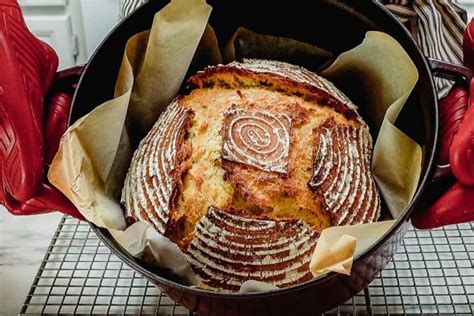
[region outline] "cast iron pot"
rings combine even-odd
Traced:
[[[288,37],[317,45],[338,54],[354,47],[362,41],[367,30],[376,30],[388,33],[402,45],[417,67],[420,78],[403,112],[400,116],[397,125],[420,144],[424,150],[421,179],[413,200],[393,227],[375,244],[355,259],[350,276],[332,273],[292,287],[264,293],[246,294],[217,293],[189,287],[177,283],[169,273],[146,265],[129,255],[113,240],[107,231],[91,224],[94,230],[107,247],[133,269],[160,288],[175,301],[189,309],[204,315],[280,315],[287,314],[296,315],[321,313],[341,304],[368,286],[394,255],[407,229],[411,213],[423,208],[433,190],[431,186],[436,167],[438,128],[438,110],[429,59],[425,58],[405,28],[380,4],[367,0],[362,1],[344,0],[321,0],[312,2],[296,1],[281,3],[273,2],[266,5],[242,1],[208,1],[213,8],[209,23],[214,27],[220,43],[226,43],[239,25],[259,33]],[[167,1],[154,0],[138,9],[113,30],[99,47],[85,68],[73,99],[70,121],[72,123],[108,99],[113,98],[114,86],[126,42],[133,35],[151,27],[154,14],[166,5]],[[453,69],[434,63],[436,72],[446,74],[453,73]]]

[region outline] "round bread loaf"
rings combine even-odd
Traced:
[[[185,253],[205,288],[217,290],[236,291],[245,280],[265,281],[280,287],[286,287],[310,279],[309,262],[321,230],[330,226],[373,222],[378,219],[380,211],[380,197],[370,170],[372,142],[367,126],[358,114],[356,106],[330,82],[303,68],[282,62],[261,60],[246,60],[223,65],[209,67],[190,78],[188,82],[188,93],[173,100],[135,152],[123,189],[122,198],[127,217],[131,222],[139,220],[149,221],[159,232],[178,244]]]

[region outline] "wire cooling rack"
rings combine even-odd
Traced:
[[[58,227],[23,305],[20,313],[25,315],[30,314],[142,314],[165,315],[193,315],[189,311],[175,303],[158,289],[132,270],[106,248],[87,224],[65,216]],[[363,314],[373,315],[390,314],[457,314],[474,315],[474,223],[469,224],[455,225],[440,229],[428,231],[416,231],[410,228],[405,237],[404,242],[392,261],[368,288],[344,304],[326,314],[332,315]]]

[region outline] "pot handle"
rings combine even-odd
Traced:
[[[79,65],[61,71],[57,73],[56,79],[49,91],[45,104],[46,111],[45,116],[44,138],[45,140],[45,162],[48,166],[54,157],[59,148],[59,143],[61,138],[67,127],[73,95],[80,77],[85,67],[84,65]]]
[[[442,61],[432,58],[428,58],[429,65],[432,71],[433,75],[440,78],[449,80],[457,82],[467,86],[468,87],[473,75],[471,70],[466,67]]]

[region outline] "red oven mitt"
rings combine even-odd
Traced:
[[[462,184],[468,186],[474,186],[474,79],[470,86],[470,97],[469,106],[459,127],[457,134],[453,137],[453,141],[450,150],[449,158],[452,172],[461,183]],[[472,21],[467,25],[464,36],[463,44],[464,62],[465,66],[469,68],[474,72],[474,20],[470,20]]]
[[[474,221],[474,187],[470,186],[464,186],[457,182],[425,212],[416,215],[412,218],[412,222],[415,227],[421,229],[429,229],[452,224],[456,224]]]
[[[450,93],[439,101],[440,119],[440,144],[439,165],[447,165],[450,163],[449,159],[451,145],[456,134],[467,110],[469,95],[469,90],[462,86],[455,86]]]
[[[452,171],[454,175],[462,185],[469,186],[474,186],[474,79],[471,83],[470,94],[470,104],[459,127],[457,132],[453,139],[450,149],[449,156]]]
[[[454,88],[447,97],[440,101],[441,125],[441,136],[440,163],[449,162],[453,173],[456,178],[457,182],[443,195],[424,213],[415,215],[411,220],[416,228],[432,228],[452,224],[474,221],[474,79],[470,82],[469,99],[465,97],[466,90],[461,87]],[[466,28],[463,45],[465,66],[474,71],[474,20],[471,21]]]
[[[0,59],[1,63],[0,84],[0,202],[14,215],[28,215],[48,212],[54,210],[82,219],[83,218],[71,202],[60,192],[48,183],[45,174],[45,154],[48,162],[52,156],[51,152],[57,150],[60,138],[66,127],[70,104],[70,96],[66,97],[59,92],[49,98],[50,102],[45,109],[44,103],[52,85],[57,76],[58,58],[52,48],[36,38],[28,31],[19,6],[16,0],[0,0]],[[43,132],[47,135],[45,139]]]

